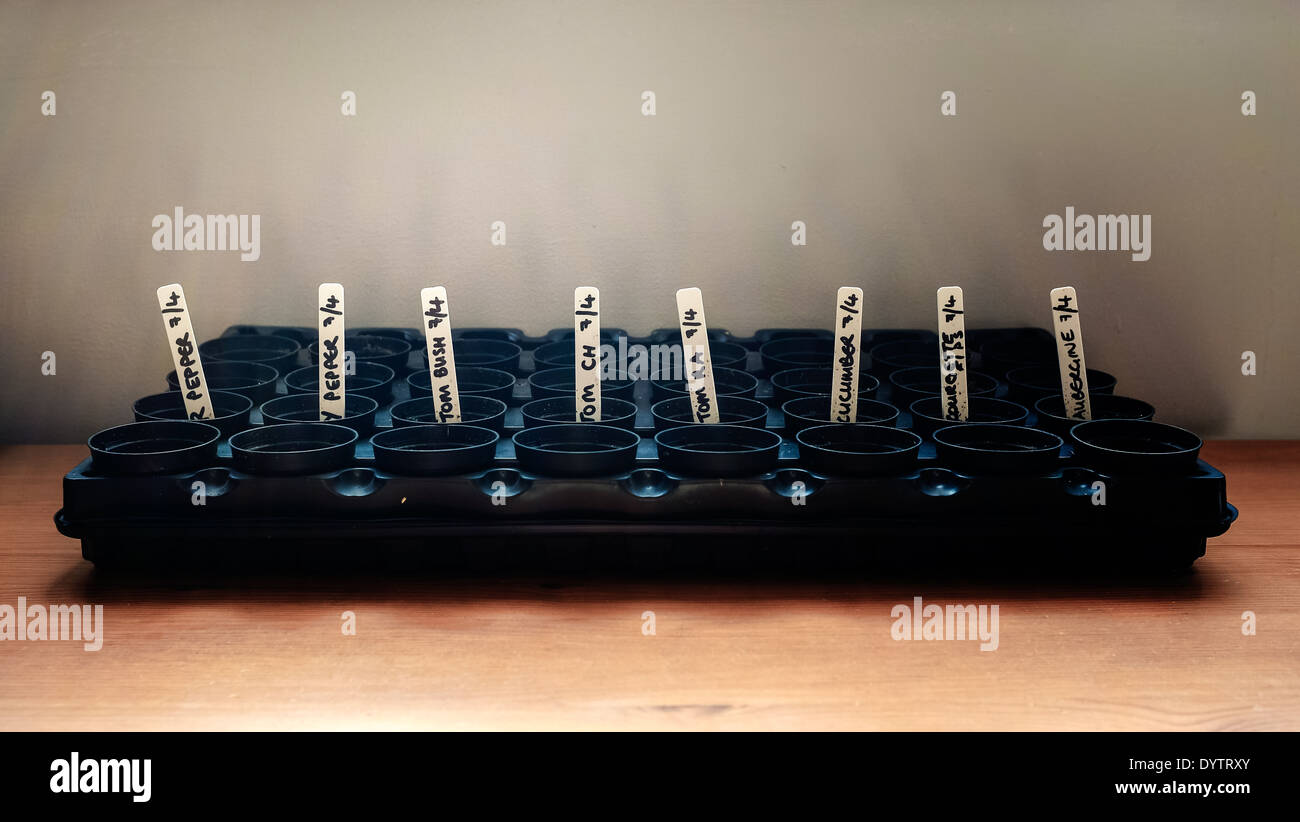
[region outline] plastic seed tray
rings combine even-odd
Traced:
[[[454,336],[465,424],[431,425],[423,335],[415,328],[349,328],[347,348],[357,359],[343,424],[321,425],[315,419],[315,328],[240,325],[201,346],[213,400],[215,429],[185,422],[173,375],[141,390],[133,425],[108,428],[89,439],[90,455],[66,475],[57,526],[95,564],[147,569],[192,564],[245,569],[323,564],[386,570],[415,566],[505,572],[533,570],[839,568],[878,564],[925,568],[1020,564],[1185,567],[1234,521],[1223,474],[1200,459],[1196,435],[1158,422],[1156,410],[1100,369],[1090,374],[1094,420],[1077,426],[1064,419],[1051,337],[1041,329],[972,330],[968,347],[971,423],[953,425],[942,420],[936,335],[924,330],[864,330],[857,426],[830,424],[830,331],[769,328],[746,338],[710,330],[722,425],[690,424],[686,397],[679,382],[641,378],[604,382],[602,424],[572,424],[572,330],[531,337],[510,328],[459,329]],[[635,364],[638,348],[679,344],[677,328],[632,338],[619,329],[603,329],[603,340]],[[130,423],[132,409],[123,409],[111,423]]]

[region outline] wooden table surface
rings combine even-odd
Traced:
[[[14,446],[0,449],[0,603],[103,603],[104,647],[91,653],[75,642],[0,642],[0,729],[119,730],[162,729],[1046,729],[1225,730],[1300,729],[1300,442],[1214,442],[1202,454],[1227,474],[1229,500],[1240,509],[1240,519],[1187,574],[1136,581],[798,581],[567,580],[260,578],[240,582],[106,578],[81,558],[79,543],[57,534],[50,518],[61,505],[61,476],[84,456],[84,446]],[[982,653],[975,642],[901,642],[890,639],[891,609],[919,594],[929,603],[999,603],[999,649]],[[356,636],[342,635],[343,611],[356,613]],[[1242,635],[1244,611],[1256,614],[1257,635]],[[656,634],[642,635],[643,612],[654,611]]]

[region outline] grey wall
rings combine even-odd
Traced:
[[[512,324],[535,333],[567,323],[574,284],[600,285],[605,321],[637,332],[672,324],[675,288],[702,286],[712,323],[742,332],[769,325],[830,325],[835,286],[858,283],[868,292],[868,326],[933,326],[935,287],[962,284],[971,325],[1047,324],[1047,290],[1063,283],[1080,288],[1090,364],[1117,373],[1122,391],[1154,402],[1163,418],[1213,436],[1296,436],[1297,223],[1300,32],[1295,3],[954,3],[897,3],[264,3],[0,2],[0,273],[3,277],[0,436],[9,441],[73,441],[128,418],[131,399],[160,390],[169,365],[153,289],[174,279],[185,283],[200,338],[240,321],[310,325],[316,284],[336,279],[347,285],[351,324],[415,325],[419,287],[447,284],[461,325]],[[235,254],[154,252],[150,219],[179,205],[193,212],[262,214],[262,259],[243,264]],[[1119,253],[1045,252],[1040,222],[1070,204],[1087,213],[1151,213],[1154,254],[1143,264]],[[495,219],[508,223],[508,246],[492,247],[488,228]],[[958,92],[958,116],[940,116],[940,92]],[[1240,375],[1241,351],[1258,352],[1259,376]],[[340,116],[341,91],[358,93],[358,117]],[[790,245],[791,221],[808,222],[808,246]],[[1241,116],[1242,90],[1258,93],[1258,116]],[[41,92],[57,92],[57,116],[41,117]],[[657,116],[640,115],[644,89],[657,93]],[[40,375],[44,350],[57,353],[57,376]]]

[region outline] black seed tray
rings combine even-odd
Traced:
[[[744,368],[760,379],[756,399],[769,407],[763,428],[726,426],[704,438],[712,449],[754,450],[749,459],[702,457],[697,470],[682,462],[679,446],[692,440],[654,423],[649,379],[633,384],[635,455],[607,461],[576,455],[572,465],[618,465],[617,474],[567,477],[569,470],[529,471],[519,461],[512,436],[525,430],[521,406],[529,400],[533,349],[572,337],[565,328],[532,338],[515,329],[459,329],[457,337],[508,341],[521,347],[515,385],[494,454],[481,447],[438,464],[482,463],[465,473],[389,472],[377,467],[370,438],[345,428],[326,437],[336,457],[323,474],[249,473],[232,454],[230,432],[222,432],[215,454],[204,466],[168,474],[123,472],[117,456],[98,465],[90,456],[64,476],[64,506],[54,517],[59,531],[82,542],[83,557],[97,564],[147,570],[193,565],[255,571],[320,565],[387,570],[411,567],[515,573],[538,571],[693,570],[724,573],[760,569],[891,567],[954,569],[1031,565],[1069,568],[1100,557],[1108,568],[1183,568],[1205,553],[1207,539],[1224,533],[1235,519],[1223,474],[1188,451],[1196,435],[1154,421],[1091,427],[1079,449],[1066,430],[1055,458],[1041,456],[1062,432],[1059,418],[1038,427],[1038,414],[1029,406],[1024,425],[983,424],[959,437],[917,428],[922,444],[891,455],[892,442],[915,443],[910,437],[805,433],[805,441],[822,444],[815,458],[800,453],[799,426],[787,427],[759,353],[766,343],[800,337],[830,339],[829,330],[766,329],[744,338],[713,329],[714,340],[742,345],[750,354]],[[982,362],[979,350],[1045,352],[1052,338],[1040,328],[971,330],[969,366],[1000,380],[994,398],[1007,399],[1006,364],[1021,368],[1028,359]],[[405,376],[425,367],[419,329],[365,328],[349,333],[397,337],[413,345],[410,358],[373,416],[376,433],[392,430],[391,407],[412,397]],[[276,397],[288,394],[282,375],[306,365],[314,328],[247,325],[228,328],[224,337],[262,334],[296,339],[303,347],[277,380]],[[863,357],[875,343],[935,339],[930,331],[864,330]],[[1141,445],[1145,425],[1154,426],[1152,460],[1113,451]],[[672,344],[678,331],[665,329],[625,340],[630,345]],[[624,454],[627,431],[602,433],[603,447]],[[570,431],[531,438],[575,451]],[[118,434],[128,459],[148,448],[135,437]],[[893,427],[913,430],[910,408],[900,406]],[[892,385],[883,378],[873,401],[892,404]],[[141,398],[167,388],[161,379],[137,387]],[[256,403],[250,417],[253,428],[270,429]],[[105,423],[106,429],[131,421],[130,407]],[[1006,459],[1007,451],[1033,450],[1035,459]],[[662,462],[655,436],[675,450]],[[989,462],[980,461],[980,448],[995,449]],[[1017,465],[1035,466],[1034,474],[1014,473]],[[1121,380],[1114,393],[1134,396]],[[738,464],[755,473],[735,476]],[[839,446],[856,453],[838,458]],[[194,503],[201,482],[203,505]]]

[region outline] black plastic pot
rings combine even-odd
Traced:
[[[475,395],[463,395],[460,399],[462,424],[469,424],[490,429],[499,433],[504,433],[507,404],[494,398]],[[431,396],[424,396],[396,403],[390,410],[393,426],[400,427],[434,424],[442,424]]]
[[[194,421],[149,421],[130,423],[99,431],[87,440],[95,469],[105,474],[127,475],[140,474],[170,474],[187,472],[210,466],[216,462],[218,443],[223,436],[216,426]]]
[[[534,364],[535,370],[541,370],[557,368],[564,368],[572,370],[575,366],[575,357],[574,344],[571,338],[566,340],[544,344],[533,350]]]
[[[244,473],[282,475],[319,474],[339,470],[351,464],[359,434],[347,426],[317,422],[259,426],[239,433],[230,438],[232,461],[235,467]]]
[[[420,329],[412,328],[372,327],[354,327],[348,329],[347,333],[349,338],[356,336],[370,336],[389,337],[400,340],[409,344],[414,351],[424,345],[424,335]],[[313,329],[309,344],[317,339],[318,333]]]
[[[529,376],[528,381],[532,398],[537,399],[552,397],[573,396],[575,391],[575,370],[571,368],[553,368],[535,372]],[[602,398],[608,397],[632,401],[635,380],[601,380]]]
[[[749,352],[745,347],[736,343],[710,341],[709,348],[710,360],[715,368],[732,368],[740,370],[747,370]]]
[[[326,421],[319,420],[319,397],[314,394],[292,394],[268,401],[261,406],[261,414],[266,425],[278,425],[296,423],[322,424]],[[375,417],[378,405],[374,399],[348,392],[345,399],[345,416],[338,420],[330,420],[327,424],[341,425],[353,429],[362,437],[367,437],[375,430]]]
[[[391,336],[367,335],[347,333],[345,337],[344,350],[352,353],[358,363],[365,362],[374,362],[385,366],[397,373],[404,373],[407,369],[409,357],[412,347],[409,342],[399,337]],[[313,342],[308,346],[309,360],[312,365],[318,365],[318,342]]]
[[[554,329],[546,335],[548,343],[554,342],[567,341],[572,349],[575,333],[573,327],[572,328]],[[602,344],[615,344],[619,336],[629,336],[624,329],[617,328],[603,327],[599,334],[599,339]]]
[[[488,397],[508,403],[512,401],[516,377],[512,373],[496,369],[457,366],[456,370],[458,391],[461,396],[476,395]],[[432,389],[430,373],[426,368],[414,372],[408,376],[407,381],[411,389],[411,397],[431,395]]]
[[[1090,409],[1093,420],[1114,419],[1143,420],[1151,420],[1155,412],[1154,406],[1140,400],[1111,394],[1098,394],[1090,396]],[[1039,398],[1034,406],[1037,417],[1037,427],[1050,431],[1066,438],[1070,430],[1081,420],[1065,417],[1063,398],[1058,394]]]
[[[936,332],[922,329],[881,329],[871,332],[870,341],[870,347],[892,342],[907,341],[918,341],[929,344],[933,349],[937,350],[938,342],[938,336]]]
[[[506,341],[489,339],[457,338],[454,345],[455,358],[458,369],[464,367],[481,367],[507,371],[514,373],[519,370],[519,360],[522,349],[519,345]],[[426,347],[422,352],[427,365],[428,352]]]
[[[208,407],[212,417],[201,421],[216,426],[225,437],[249,427],[253,402],[244,395],[226,391],[208,391]],[[180,391],[171,391],[139,398],[132,406],[136,422],[173,420],[188,421],[188,414]]]
[[[1144,474],[1189,473],[1195,471],[1202,440],[1194,433],[1175,426],[1144,420],[1106,419],[1079,423],[1069,430],[1077,462],[1112,474]]]
[[[827,395],[832,394],[832,382],[835,372],[830,368],[794,368],[772,374],[771,381],[774,397],[778,405],[799,397]],[[858,381],[858,398],[869,398],[875,396],[880,386],[880,380],[864,370],[859,370]]]
[[[212,361],[250,362],[268,365],[283,373],[293,369],[297,364],[301,345],[298,340],[289,337],[263,334],[220,337],[200,343],[198,350],[205,364]]]
[[[275,396],[279,373],[275,368],[261,363],[218,361],[203,364],[203,369],[210,391],[228,391],[248,397],[255,405],[259,405]],[[167,373],[166,382],[172,390],[179,390],[179,384],[175,370]]]
[[[832,399],[829,395],[797,397],[787,401],[781,407],[785,420],[785,432],[791,436],[806,428],[834,424],[832,417]],[[860,398],[858,402],[856,424],[868,424],[882,426],[896,426],[900,414],[895,406],[874,399]]]
[[[382,406],[388,403],[392,396],[395,374],[393,370],[381,364],[372,362],[356,362],[355,373],[346,375],[345,380],[346,394],[364,396],[374,400]],[[319,365],[313,365],[293,371],[285,376],[285,385],[290,394],[319,394]]]
[[[1033,366],[1015,369],[1008,372],[1006,378],[1009,388],[1009,398],[1032,407],[1040,397],[1061,393],[1059,369],[1054,366]],[[1114,392],[1117,381],[1113,375],[1099,370],[1086,368],[1089,394],[1110,394]]]
[[[894,404],[901,408],[906,408],[919,399],[941,395],[942,389],[943,371],[937,362],[932,365],[900,369],[890,374],[889,379]],[[980,372],[967,372],[967,397],[994,396],[1000,383],[993,377]]]
[[[923,437],[928,437],[938,430],[949,426],[978,423],[991,423],[1007,425],[1025,425],[1028,415],[1028,410],[1020,404],[992,397],[970,397],[968,409],[969,418],[965,424],[943,418],[943,405],[939,396],[931,396],[914,401],[909,408],[912,419],[911,430]]]
[[[991,339],[980,347],[981,363],[981,370],[1000,378],[1004,378],[1009,371],[1025,367],[1038,366],[1055,367],[1057,356],[1055,342],[1036,336],[1018,336],[1016,337],[1002,337]]]
[[[721,424],[763,428],[769,415],[767,404],[757,400],[738,396],[720,396],[717,401]],[[656,431],[686,425],[695,424],[693,403],[689,397],[682,396],[657,402],[651,408],[653,424]]]
[[[1060,437],[1049,432],[1018,426],[988,423],[967,423],[941,428],[934,432],[933,438],[939,463],[959,473],[975,475],[1014,474],[1033,476],[1053,473],[1058,467],[1060,449],[1063,443]]]
[[[762,366],[767,373],[772,374],[792,369],[825,367],[831,360],[834,350],[834,343],[831,339],[810,337],[795,337],[789,338],[775,339],[763,344],[759,349]]]
[[[768,473],[776,467],[782,437],[765,429],[741,426],[713,424],[697,424],[668,429],[658,432],[655,439],[661,464],[666,470],[687,476],[724,477],[754,476]]]
[[[883,381],[895,371],[907,368],[937,364],[939,355],[939,345],[932,340],[918,339],[900,339],[894,341],[872,344],[863,360],[863,367]]]
[[[490,429],[464,424],[415,425],[391,429],[375,434],[371,440],[376,465],[381,471],[402,475],[441,475],[473,472],[492,464],[500,434]]]
[[[470,328],[458,328],[453,331],[453,339],[457,341],[464,339],[488,339],[514,343],[518,344],[524,337],[523,333],[519,330],[496,327],[472,327]]]
[[[575,399],[572,395],[567,397],[551,397],[531,401],[520,407],[525,428],[559,424],[577,423]],[[637,406],[631,402],[602,396],[601,420],[590,424],[608,425],[633,430],[635,426]]]
[[[906,474],[914,470],[922,441],[920,437],[908,430],[885,426],[846,424],[834,424],[805,428],[796,435],[802,464],[819,474],[889,476]]]
[[[753,398],[758,384],[758,379],[744,371],[714,367],[713,372],[715,388],[719,396],[740,396]],[[685,380],[664,380],[654,379],[652,383],[652,400],[655,402],[687,395],[687,384]]]
[[[606,425],[573,423],[541,426],[520,431],[513,438],[517,459],[524,470],[537,474],[562,477],[589,477],[615,475],[628,472],[634,467],[640,437],[632,431]]]

